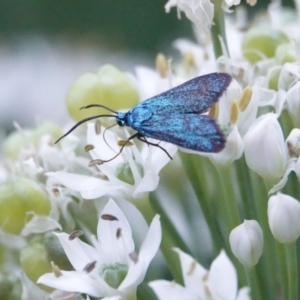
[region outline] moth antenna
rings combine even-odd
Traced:
[[[102,117],[117,117],[113,115],[107,115],[103,114],[105,115],[98,115],[86,118],[82,120],[77,123],[66,133],[58,139],[55,143],[55,144],[59,142],[62,139],[68,135],[79,126],[84,123],[91,120]]]
[[[80,110],[82,109],[86,109],[94,107],[98,107],[103,108],[107,110],[116,114],[118,113],[118,112],[111,109],[106,106],[99,104],[89,104],[91,105],[84,106],[80,108]]]
[[[138,132],[129,137],[126,141],[122,146],[119,152],[114,156],[111,159],[107,160],[103,160],[102,159],[101,164],[111,161],[121,154],[123,150],[127,144],[127,143],[131,142],[129,141],[139,136],[139,133]]]
[[[103,138],[105,142],[111,150],[115,152],[115,151],[109,144],[106,139],[105,134],[107,130],[115,126],[116,125],[118,124],[116,123],[106,128],[105,129],[103,133]]]

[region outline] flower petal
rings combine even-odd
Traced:
[[[165,280],[157,280],[149,283],[149,286],[153,289],[159,300],[170,300],[168,299],[177,300],[197,300],[198,298],[190,291],[186,289],[180,285],[176,283],[167,281]]]
[[[95,279],[88,275],[89,274],[73,271],[61,271],[62,276],[56,277],[53,273],[49,273],[45,274],[39,278],[37,282],[51,287],[65,291],[74,292],[84,293],[96,297],[102,297],[108,295],[118,294],[117,290],[113,289],[106,284],[99,276]]]
[[[153,219],[150,226],[146,237],[140,249],[137,263],[132,261],[129,267],[128,272],[125,278],[119,287],[118,290],[123,292],[127,294],[130,290],[134,288],[143,281],[149,265],[151,261],[157,252],[159,248],[162,236],[160,218],[157,214]]]
[[[98,240],[104,252],[108,254],[108,259],[111,259],[112,263],[118,261],[127,264],[128,259],[128,255],[134,251],[134,243],[132,237],[132,232],[129,224],[125,216],[116,203],[112,199],[111,198],[102,211],[100,219],[98,225],[97,232]],[[105,214],[113,217],[112,221],[104,218]]]
[[[173,249],[179,254],[179,258],[180,260],[183,278],[185,286],[188,289],[195,292],[200,299],[205,299],[206,295],[205,290],[206,287],[203,281],[206,274],[209,272],[198,263],[196,261],[194,258],[177,248]]]
[[[70,262],[74,268],[78,271],[82,271],[87,264],[93,261],[99,261],[99,254],[98,254],[96,249],[89,245],[83,242],[78,238],[76,238],[72,240],[69,239],[69,235],[65,233],[54,233],[59,239],[62,246]]]
[[[222,250],[218,257],[212,262],[211,267],[209,273],[209,284],[211,289],[212,299],[235,299],[237,294],[237,276],[236,271],[233,264],[229,259],[224,250]]]

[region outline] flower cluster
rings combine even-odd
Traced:
[[[287,21],[280,6],[273,2],[265,14],[249,29],[243,6],[237,6],[234,13],[237,20],[223,18],[232,5],[238,5],[240,1],[170,1],[165,4],[166,13],[176,6],[179,16],[182,11],[194,26],[197,43],[184,39],[177,39],[173,45],[181,54],[181,61],[173,61],[161,53],[156,56],[155,69],[136,65],[134,74],[125,73],[110,65],[102,66],[97,72],[83,74],[70,87],[67,96],[67,107],[71,117],[80,123],[68,125],[63,129],[50,122],[41,123],[36,129],[24,129],[15,123],[16,130],[4,142],[5,159],[0,164],[0,295],[14,299],[86,299],[90,296],[99,299],[215,299],[297,299],[298,288],[297,261],[300,255],[296,242],[300,235],[300,205],[299,201],[300,183],[300,105],[299,32],[300,18],[296,13]],[[226,138],[224,149],[217,153],[206,153],[178,147],[174,144],[139,136],[135,140],[132,128],[117,127],[115,122],[117,111],[121,113],[143,100],[164,92],[197,76],[209,74],[215,72],[224,72],[231,75],[232,81],[215,104],[203,113],[206,118],[213,118]],[[200,98],[207,91],[199,91]],[[256,1],[247,1],[251,6]]]

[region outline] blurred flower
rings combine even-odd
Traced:
[[[299,221],[300,215],[300,205],[299,201],[290,196],[281,193],[277,193],[276,195],[270,197],[268,204],[268,218],[270,229],[275,239],[281,243],[290,243],[296,241],[300,235],[300,225]]]
[[[231,249],[233,253],[244,266],[251,267],[255,266],[258,262],[259,259],[263,252],[263,232],[260,226],[257,221],[253,220],[244,220],[243,224],[239,225],[231,231],[229,238]]]
[[[242,288],[239,292],[237,286],[238,282],[235,268],[224,251],[222,251],[216,259],[212,263],[210,270],[208,271],[196,262],[194,258],[178,249],[175,250],[179,255],[185,287],[183,287],[176,283],[163,280],[158,280],[148,283],[160,300],[169,299],[179,300],[184,299],[194,300],[201,299],[205,300],[214,299],[216,300],[221,299],[227,299],[250,300],[249,292],[250,292],[249,288]]]
[[[135,295],[137,286],[142,282],[146,273],[148,266],[155,255],[159,247],[161,239],[161,230],[159,218],[156,215],[151,224],[147,235],[138,254],[134,250],[134,244],[130,227],[128,222],[122,212],[113,200],[110,200],[103,210],[100,217],[97,230],[98,241],[94,236],[90,237],[94,247],[80,241],[76,236],[73,239],[72,236],[65,233],[56,233],[75,271],[64,271],[56,270],[56,272],[42,275],[37,282],[64,291],[84,293],[96,297],[105,297],[102,299],[110,299],[109,297],[115,296],[120,299],[131,299]]]
[[[183,11],[186,15],[186,16],[198,29],[207,30],[211,27],[214,14],[214,5],[208,0],[204,0],[200,1],[196,0],[190,0],[186,1],[182,0],[170,0],[166,3],[165,8],[166,12],[169,13],[171,8],[177,6],[178,16],[180,20],[180,11]]]

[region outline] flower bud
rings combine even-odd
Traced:
[[[286,95],[286,97],[287,109],[293,121],[295,127],[300,127],[300,117],[299,119],[300,111],[300,82],[297,82],[293,87],[289,89]]]
[[[36,241],[31,243],[21,251],[20,256],[20,260],[21,266],[23,270],[28,277],[32,282],[36,282],[39,277],[46,273],[50,273],[52,271],[50,262],[48,260],[47,253],[45,248],[43,244]],[[47,291],[51,290],[50,288],[43,286],[39,286]]]
[[[300,215],[300,205],[299,201],[290,196],[281,193],[277,193],[276,195],[270,197],[268,204],[268,218],[270,229],[275,239],[281,243],[290,243],[296,241],[300,235],[300,221],[299,223]]]
[[[282,32],[278,30],[274,29],[266,28],[254,28],[246,33],[242,42],[242,50],[245,57],[247,59],[252,63],[255,63],[260,60],[267,57],[274,57],[276,49],[280,44],[287,43],[289,40],[287,36]]]
[[[47,134],[51,136],[53,144],[59,137],[61,137],[63,133],[61,128],[56,124],[52,122],[48,121],[44,121],[40,124],[39,124],[33,132],[31,139],[31,140],[35,146],[38,146],[40,138],[44,135]]]
[[[31,219],[28,213],[31,212],[41,215],[48,215],[50,211],[51,206],[46,194],[42,188],[35,182],[31,180],[23,178],[18,178],[8,182],[0,186],[0,225],[2,229],[11,234],[19,234],[21,231],[25,223]]]
[[[285,172],[287,161],[287,149],[284,140],[283,134],[279,123],[276,114],[268,113],[256,119],[244,137],[244,149],[246,161],[250,169],[269,181],[273,181],[278,182]]]
[[[253,220],[244,220],[243,224],[239,225],[231,231],[229,238],[231,249],[233,253],[238,259],[240,263],[247,267],[252,267],[257,264],[259,259],[263,252],[263,232],[260,226],[257,221]]]
[[[292,157],[299,157],[300,153],[300,129],[296,128],[294,128],[289,135],[286,140],[286,142],[289,154]]]
[[[275,54],[275,60],[277,64],[282,65],[285,63],[290,62],[295,62],[297,59],[295,47],[295,45],[292,45],[288,43],[289,44],[283,44],[277,47]]]
[[[139,95],[131,79],[127,74],[122,72],[110,65],[106,65],[101,67],[98,73],[86,73],[80,76],[71,86],[67,93],[66,100],[69,113],[73,119],[78,120],[94,115],[99,114],[99,108],[93,108],[80,110],[81,107],[91,104],[100,104],[105,105],[114,110],[129,108],[137,104],[139,100]]]

